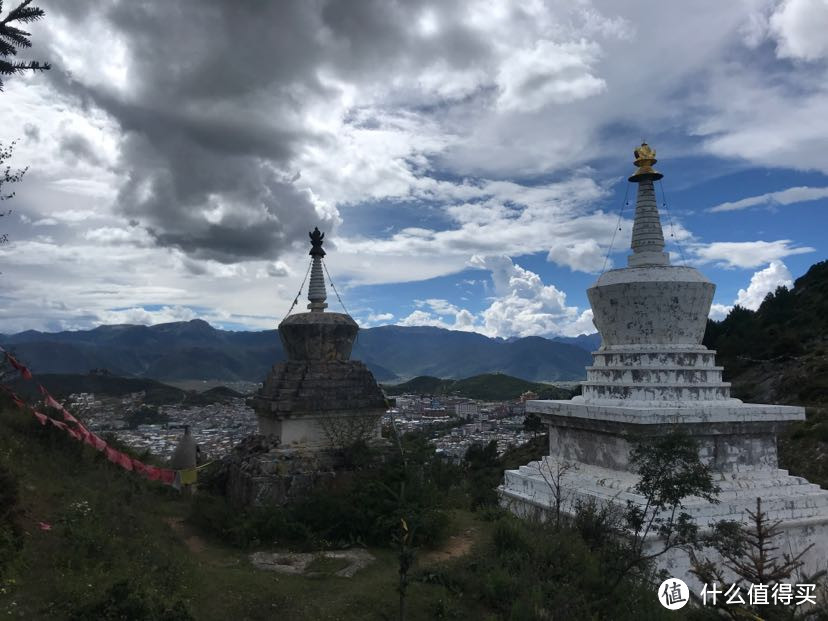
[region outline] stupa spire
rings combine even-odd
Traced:
[[[633,254],[628,256],[628,267],[637,267],[649,265],[669,265],[669,256],[664,251],[664,237],[654,191],[654,181],[660,179],[664,176],[651,167],[656,163],[655,151],[646,142],[642,142],[641,146],[634,151],[635,159],[634,164],[638,167],[634,175],[630,176],[629,181],[638,183],[638,189],[631,247]]]
[[[319,231],[318,227],[315,227],[313,232],[309,233],[312,247],[309,253],[312,258],[312,263],[308,293],[309,303],[307,307],[312,312],[323,312],[327,306],[326,299],[326,291],[322,263],[322,259],[326,254],[322,247],[324,237],[324,233]]]

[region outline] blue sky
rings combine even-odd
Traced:
[[[674,262],[696,266],[718,285],[711,316],[721,318],[735,302],[755,309],[767,292],[790,282],[828,254],[828,69],[828,7],[823,0],[743,0],[726,3],[578,2],[289,1],[267,5],[187,0],[170,5],[140,0],[93,0],[65,3],[42,1],[48,16],[31,27],[34,45],[28,56],[52,62],[53,71],[8,80],[0,100],[7,106],[0,142],[17,141],[12,166],[30,166],[2,224],[11,241],[1,247],[0,332],[88,328],[107,323],[152,323],[200,318],[227,329],[273,329],[289,309],[307,267],[307,232],[316,225],[327,232],[328,266],[349,310],[362,325],[435,325],[498,336],[571,335],[593,331],[585,290],[605,268],[625,265],[636,187],[616,230],[636,147],[643,137],[657,150],[670,217],[661,213]]]

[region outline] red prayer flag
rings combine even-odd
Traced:
[[[123,468],[129,471],[133,471],[132,458],[124,453],[120,452],[118,454],[118,464]]]
[[[155,466],[148,465],[146,467],[145,474],[149,480],[159,480],[161,477],[161,469]]]
[[[119,463],[119,457],[120,453],[111,447],[106,446],[104,450],[108,460],[114,463]]]
[[[74,424],[78,425],[82,424],[69,412],[65,408],[61,407],[60,409],[62,413],[65,420]]]
[[[160,480],[164,483],[170,485],[174,484],[176,474],[174,470],[164,469],[160,469]]]
[[[61,429],[66,430],[68,429],[66,424],[61,421],[54,419],[50,418],[49,421],[55,426]]]
[[[49,418],[49,417],[35,410],[32,411],[34,415],[40,423],[40,424],[45,426],[46,425]]]
[[[23,410],[26,406],[25,402],[14,392],[10,389],[4,385],[0,385],[0,389],[4,392],[8,394],[17,407]]]
[[[62,410],[62,405],[50,395],[47,393],[45,401],[47,405],[58,410]]]
[[[132,461],[132,467],[133,471],[143,475],[147,475],[147,466],[137,459],[133,458]]]
[[[18,361],[12,355],[5,351],[6,358],[15,369],[19,371],[21,375],[24,379],[28,380],[32,379],[32,375],[29,369]]]
[[[89,436],[91,439],[91,444],[96,450],[100,451],[104,451],[107,447],[107,445],[105,441],[95,434],[90,432]]]

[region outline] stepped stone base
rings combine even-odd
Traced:
[[[286,448],[281,445],[277,436],[252,435],[240,442],[227,457],[223,458],[215,478],[220,491],[224,492],[234,505],[242,507],[280,506],[305,498],[314,491],[335,489],[348,483],[353,475],[352,467],[347,463],[344,451],[328,448],[324,449]],[[395,448],[389,445],[379,444],[381,462]]]
[[[573,467],[563,475],[562,512],[572,514],[577,503],[593,501],[602,505],[609,503],[624,511],[629,500],[643,508],[646,500],[633,490],[638,480],[629,463],[629,456],[634,444],[658,437],[678,428],[693,436],[699,444],[701,460],[710,465],[720,489],[718,505],[696,498],[687,498],[685,511],[693,517],[703,533],[721,519],[749,523],[748,510],[755,511],[757,497],[762,498],[762,507],[771,521],[782,520],[780,551],[796,554],[814,543],[804,559],[806,574],[828,568],[828,491],[778,468],[776,436],[788,421],[804,419],[804,409],[796,407],[742,404],[735,400],[681,407],[658,407],[652,402],[638,406],[601,406],[574,401],[527,401],[527,412],[540,414],[550,426],[550,445],[549,456],[515,470],[506,471],[503,484],[498,488],[501,503],[519,515],[552,510],[556,504],[549,478],[560,461]],[[696,581],[689,572],[689,559],[683,550],[676,550],[659,560],[659,565],[690,584]],[[707,556],[715,560],[715,551],[707,550]]]

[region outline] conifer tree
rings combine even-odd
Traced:
[[[16,56],[19,49],[31,47],[30,33],[15,26],[14,24],[24,24],[36,21],[46,15],[42,8],[30,5],[32,0],[24,0],[17,7],[9,11],[7,15],[0,20],[0,92],[3,88],[3,77],[15,75],[28,71],[45,71],[51,68],[50,64],[37,61],[19,61],[12,58]],[[0,0],[0,15],[2,15],[2,0]]]
[[[19,74],[25,71],[45,71],[51,68],[50,64],[37,61],[18,61],[12,59],[20,49],[31,47],[30,33],[19,28],[14,25],[35,22],[46,14],[40,7],[30,6],[32,0],[23,0],[17,7],[9,11],[5,17],[0,18],[0,91],[3,91],[3,77]],[[3,166],[11,157],[15,143],[8,145],[0,144],[0,201],[4,201],[13,197],[15,192],[3,193],[2,188],[4,184],[18,183],[26,172],[26,168],[13,171],[9,165]],[[7,242],[8,238],[7,234],[0,232],[0,244]],[[9,215],[12,211],[0,210],[0,217]],[[3,11],[3,0],[0,0],[0,17]]]

